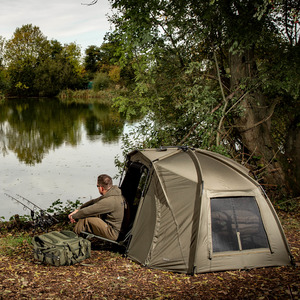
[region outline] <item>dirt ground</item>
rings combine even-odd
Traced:
[[[70,266],[57,267],[41,264],[33,258],[31,245],[25,241],[10,254],[0,254],[0,299],[103,299],[300,299],[299,287],[300,283],[300,274],[299,269],[300,255],[299,226],[300,222],[299,215],[281,214],[281,219],[289,244],[297,265],[296,267],[274,267],[249,270],[239,270],[201,274],[192,276],[157,270],[149,269],[131,261],[110,245],[94,244],[91,257],[83,262]],[[1,237],[6,237],[2,232]]]

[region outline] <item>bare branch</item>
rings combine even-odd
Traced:
[[[90,5],[94,5],[99,1],[97,0],[93,0],[92,2],[88,3],[81,3],[81,5],[92,6]]]

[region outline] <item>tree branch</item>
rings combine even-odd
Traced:
[[[181,146],[187,139],[197,127],[200,123],[201,122],[197,122],[197,123],[193,125],[195,126],[192,126],[187,135],[185,135],[183,139],[179,142],[179,146]]]
[[[97,0],[93,0],[92,2],[88,3],[81,3],[81,5],[92,6],[90,5],[94,5],[99,1]]]
[[[169,33],[160,21],[156,18],[152,12],[150,12],[150,14],[155,23],[162,29],[166,36],[170,38],[171,43],[176,51],[175,52],[179,58],[180,62],[182,68],[184,68],[185,64],[181,54],[176,45],[176,43],[171,33]]]
[[[252,129],[269,120],[272,116],[274,112],[275,108],[277,104],[277,101],[274,101],[271,106],[270,111],[270,112],[269,116],[268,116],[260,121],[245,129],[240,132],[245,132]],[[240,128],[247,127],[245,126],[237,126]]]
[[[216,145],[219,146],[220,144],[220,132],[225,116],[226,109],[228,104],[228,100],[225,96],[223,88],[221,79],[220,74],[218,63],[215,51],[214,52],[214,58],[216,66],[217,74],[220,87],[224,104],[222,115],[221,119],[218,126],[216,140]]]

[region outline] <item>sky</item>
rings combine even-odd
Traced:
[[[110,31],[110,24],[106,15],[111,13],[110,5],[108,0],[98,0],[97,4],[90,6],[81,4],[91,3],[93,0],[0,0],[0,35],[7,40],[11,38],[17,28],[27,24],[31,24],[40,28],[41,32],[50,40],[54,39],[63,44],[68,44],[75,41],[81,48],[83,53],[86,48],[91,45],[101,46],[106,32]]]

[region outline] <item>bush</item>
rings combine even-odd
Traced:
[[[109,76],[105,73],[99,72],[101,73],[97,73],[93,81],[93,90],[97,92],[98,91],[102,90],[106,88],[108,88],[110,81]]]
[[[4,93],[0,90],[0,101],[5,99],[5,97]]]
[[[114,82],[117,83],[120,81],[120,76],[121,70],[119,66],[116,66],[112,67],[108,74],[110,79]]]
[[[48,213],[52,214],[52,213],[56,215],[56,216],[60,216],[60,215],[64,216],[69,214],[76,209],[82,204],[79,200],[77,200],[74,202],[70,200],[67,200],[66,205],[64,206],[62,201],[59,199],[55,201],[51,204],[51,205],[47,210]]]

